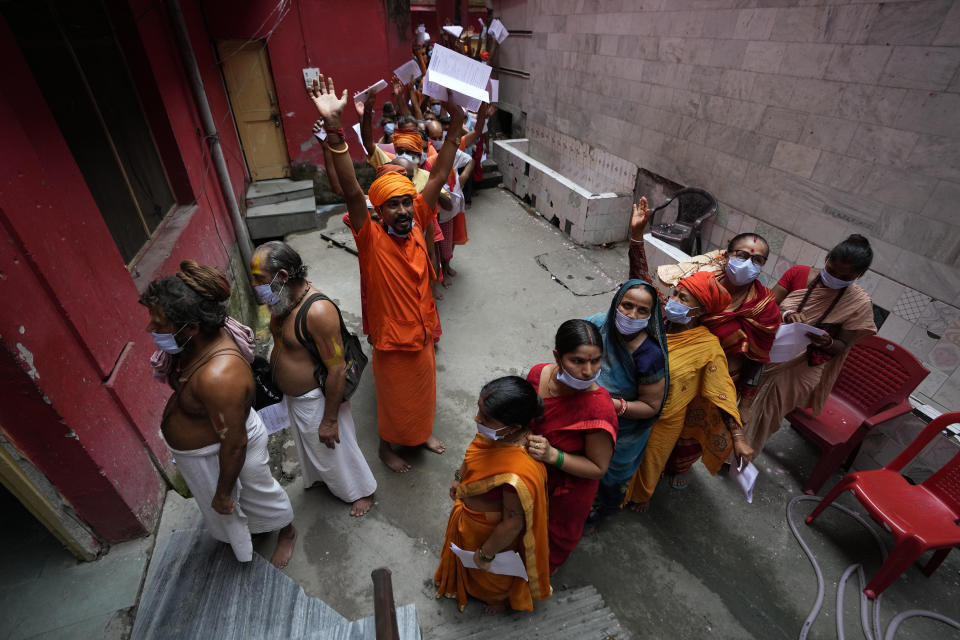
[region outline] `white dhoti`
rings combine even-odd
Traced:
[[[317,430],[324,414],[325,399],[321,390],[316,388],[298,397],[284,396],[290,420],[290,431],[297,448],[302,470],[304,487],[308,488],[321,480],[336,497],[350,503],[374,493],[377,483],[358,445],[355,426],[349,401],[345,401],[339,406],[338,421],[340,442],[331,449],[320,443]]]
[[[196,500],[209,533],[216,539],[230,544],[238,561],[245,562],[252,560],[252,547],[251,534],[275,531],[291,523],[293,519],[293,511],[288,495],[271,474],[268,464],[267,434],[260,416],[251,409],[246,422],[247,440],[245,461],[232,491],[235,508],[231,515],[222,515],[211,508],[219,477],[219,454],[220,444],[216,443],[200,449],[183,451],[168,446],[175,459],[176,464]]]

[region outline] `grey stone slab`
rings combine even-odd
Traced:
[[[774,107],[766,107],[757,132],[782,140],[793,142],[798,141],[804,129],[804,124],[807,118],[807,113]]]
[[[799,140],[801,144],[838,153],[846,152],[856,130],[857,123],[842,119],[827,116],[811,114],[806,120]]]
[[[603,271],[600,266],[585,256],[579,250],[570,247],[536,256],[536,262],[550,273],[555,282],[570,290],[574,295],[583,296],[590,296],[610,292],[616,289],[618,283]]]
[[[756,9],[744,9],[739,12],[734,37],[738,39],[763,41],[770,37],[776,17],[776,9],[772,8],[760,8]]]
[[[932,44],[939,46],[955,46],[960,45],[960,4],[954,2],[949,12],[945,18]]]
[[[770,37],[771,40],[783,42],[818,42],[822,40],[826,31],[827,15],[826,7],[821,6],[817,7],[794,7],[782,8],[777,11]]]
[[[917,47],[901,46],[895,47],[878,81],[882,85],[899,87],[932,90],[945,90],[960,66],[960,49],[949,47]]]
[[[816,78],[823,77],[836,47],[830,44],[808,43],[788,43],[785,47],[779,73],[786,75]]]
[[[917,145],[920,136],[916,133],[878,126],[861,124],[857,129],[848,148],[848,154],[859,159],[899,167],[916,166],[915,162],[908,159]]]
[[[284,179],[255,182],[248,187],[246,194],[246,199],[248,207],[270,204],[314,196],[314,185],[312,180],[304,180],[296,181]]]
[[[315,200],[311,193],[310,196],[287,201],[251,207],[247,209],[246,215],[248,220],[255,218],[266,218],[278,216],[283,216],[305,212],[315,213],[316,207]]]
[[[338,226],[330,226],[320,232],[322,237],[353,254],[358,255],[355,239],[351,230],[342,225]]]
[[[823,151],[812,174],[811,179],[826,186],[850,193],[857,193],[866,180],[875,165],[870,163],[843,155]]]
[[[960,184],[950,181],[940,180],[935,187],[921,213],[925,217],[934,219],[944,222],[957,222],[960,209]]]
[[[960,141],[953,137],[948,137],[921,135],[917,140],[907,160],[906,166],[931,176],[956,182],[960,182]]]
[[[960,95],[948,93],[914,90],[907,92],[900,107],[895,127],[907,130],[943,136],[955,136],[960,130]]]
[[[772,167],[807,178],[811,176],[819,158],[821,150],[781,140],[778,144],[771,162]]]
[[[878,124],[886,126],[894,126],[900,113],[900,108],[907,93],[905,89],[864,85],[860,84],[846,84],[840,90],[840,100],[835,115],[839,117],[868,124]]]
[[[832,6],[828,8],[828,16],[825,34],[825,38],[828,42],[854,44],[861,44],[867,41],[870,26],[878,11],[878,6],[874,4],[855,4],[844,6]]]
[[[741,68],[751,71],[774,74],[779,72],[787,45],[781,42],[757,41],[749,41],[745,49]]]
[[[892,48],[883,46],[849,45],[841,45],[835,49],[824,75],[825,79],[872,84],[877,81],[892,53]]]
[[[931,43],[937,35],[950,8],[954,4],[953,0],[930,0],[919,2],[880,4],[871,24],[867,41],[872,44],[897,45],[926,45]]]

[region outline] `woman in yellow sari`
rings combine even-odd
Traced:
[[[465,608],[468,594],[486,603],[485,612],[503,611],[507,606],[515,610],[533,610],[533,600],[545,600],[551,596],[547,517],[546,468],[529,456],[525,447],[531,422],[543,414],[543,402],[529,382],[517,376],[507,376],[492,381],[481,389],[476,420],[478,433],[467,449],[462,463],[450,488],[450,495],[455,502],[449,517],[440,563],[434,577],[438,596],[456,598],[461,612]],[[502,551],[517,551],[523,560],[529,579],[491,573],[491,561]],[[451,549],[451,543],[464,550],[472,551],[477,568],[466,568]]]
[[[745,462],[752,460],[754,453],[744,438],[736,403],[736,390],[728,370],[726,357],[717,337],[699,322],[702,315],[720,312],[729,304],[729,295],[711,273],[702,271],[680,280],[665,307],[668,354],[670,375],[668,396],[659,419],[653,426],[641,466],[633,476],[627,489],[625,503],[636,503],[635,510],[643,512],[649,509],[649,501],[679,437],[695,440],[701,445],[703,463],[713,475],[734,451]],[[692,402],[698,399],[706,400],[697,411],[688,411]]]

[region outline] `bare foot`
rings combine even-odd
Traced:
[[[353,502],[350,512],[350,516],[356,517],[360,517],[369,512],[373,504],[372,494],[371,496],[361,498]]]
[[[444,267],[444,271],[445,275],[447,275],[451,277],[455,277],[457,276],[457,272],[453,267],[448,264]]]
[[[444,294],[438,290],[435,289],[433,292],[433,297],[434,295],[435,300],[443,300],[444,298]]]
[[[277,543],[276,547],[271,557],[270,561],[272,565],[279,569],[284,569],[288,564],[294,549],[294,545],[297,535],[297,531],[292,523],[279,530]]]
[[[431,435],[427,442],[424,445],[427,449],[435,453],[439,454],[443,454],[445,451],[445,443],[435,437]]]
[[[647,513],[650,508],[650,501],[635,503],[631,503],[629,507],[632,511],[639,513]]]
[[[388,445],[385,450],[382,446],[379,452],[380,460],[393,471],[399,473],[405,473],[413,467],[410,464],[398,455]]]
[[[505,601],[497,603],[487,604],[486,603],[482,611],[484,614],[496,614],[503,613],[507,608],[507,603]]]
[[[439,283],[445,288],[449,288],[452,284],[452,283],[445,279]]]

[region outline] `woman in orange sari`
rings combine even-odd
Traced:
[[[478,433],[469,446],[450,488],[450,496],[455,502],[450,514],[440,564],[434,576],[438,596],[456,598],[461,612],[466,607],[467,594],[484,601],[487,613],[505,610],[507,606],[515,610],[533,610],[533,600],[545,600],[551,596],[548,560],[546,473],[544,466],[530,457],[525,448],[531,422],[542,414],[544,405],[531,385],[518,376],[507,376],[489,382],[481,391],[476,419]],[[504,551],[517,551],[523,560],[529,579],[490,573],[491,563],[496,555]],[[451,543],[464,550],[473,550],[473,559],[478,568],[466,568],[451,549]]]

